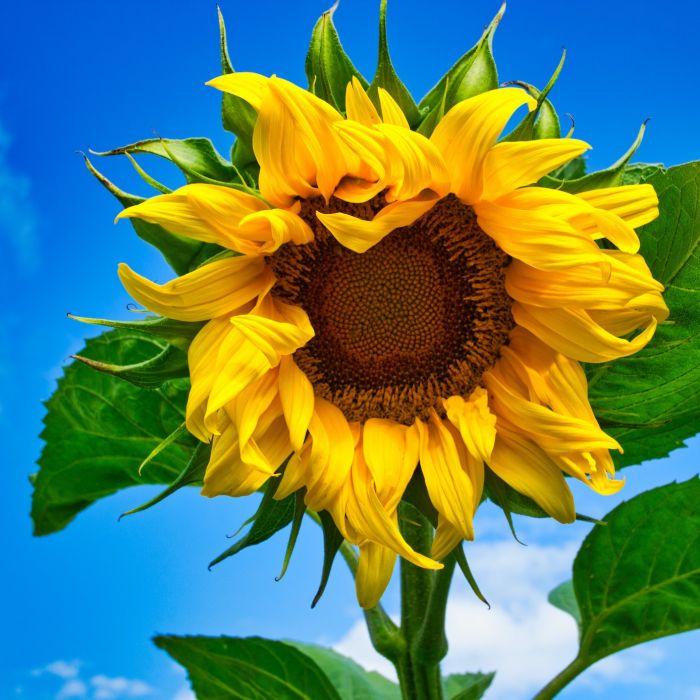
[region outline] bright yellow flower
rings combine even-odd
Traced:
[[[657,196],[650,185],[622,186],[575,195],[531,185],[553,169],[586,151],[588,144],[571,138],[496,143],[501,132],[518,107],[534,108],[534,100],[517,88],[497,89],[460,102],[445,115],[429,139],[410,130],[404,114],[387,92],[380,90],[381,116],[357,81],[347,86],[347,118],[313,95],[281,79],[234,72],[210,83],[247,101],[258,113],[252,144],[260,167],[259,194],[208,184],[193,184],[126,209],[120,216],[143,218],[184,236],[215,243],[236,253],[159,286],[121,265],[120,276],[130,294],[150,310],[174,319],[207,322],[188,351],[192,385],[187,411],[188,430],[213,447],[202,490],[206,496],[250,494],[271,478],[280,478],[277,499],[304,488],[308,508],[329,511],[343,536],[360,547],[358,598],[363,606],[375,605],[390,578],[397,554],[420,566],[432,568],[463,539],[473,539],[473,516],[481,500],[486,467],[563,523],[575,519],[574,505],[564,472],[604,494],[619,490],[609,450],[621,447],[599,427],[588,402],[586,378],[578,361],[601,362],[633,354],[645,345],[668,312],[656,282],[639,254],[635,228],[657,217]],[[399,533],[396,507],[418,466],[439,518],[431,559],[412,550]]]

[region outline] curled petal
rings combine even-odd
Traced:
[[[203,265],[193,271],[162,285],[156,284],[132,271],[126,264],[120,264],[118,272],[122,283],[132,297],[148,309],[166,317],[184,321],[200,321],[235,313],[262,293],[269,285],[272,274],[261,259],[240,256],[228,258]]]
[[[341,212],[329,214],[317,212],[316,216],[337,240],[344,246],[357,253],[364,253],[395,229],[410,225],[424,214],[431,209],[437,198],[400,202],[395,202],[386,206],[370,221],[364,220]]]

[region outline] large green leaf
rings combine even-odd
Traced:
[[[614,458],[620,467],[666,455],[700,430],[700,261],[698,257],[700,238],[700,161],[664,170],[656,168],[638,171],[643,176],[649,174],[647,181],[655,187],[660,199],[660,217],[640,230],[641,250],[655,277],[666,286],[665,299],[670,309],[670,319],[660,325],[654,338],[646,349],[631,357],[604,364],[589,366],[590,394],[592,406],[605,428],[621,442],[626,452]]]
[[[284,641],[315,661],[327,676],[335,688],[342,700],[400,700],[401,696],[399,686],[378,673],[365,671],[361,666],[351,659],[325,647],[293,641]]]
[[[186,668],[195,694],[199,700],[344,700],[334,688],[332,683],[313,659],[289,644],[255,637],[243,638],[219,637],[190,637],[158,636],[154,641],[157,646],[165,651]]]
[[[674,483],[648,491],[620,505],[605,517],[607,525],[594,527],[582,545],[573,565],[573,584],[577,606],[580,611],[580,648],[576,659],[558,678],[558,688],[600,659],[637,644],[700,627],[700,479],[695,478],[682,483]],[[570,602],[565,606],[572,613]]]
[[[35,535],[45,535],[62,529],[82,510],[95,501],[126,487],[144,483],[168,484],[175,479],[187,463],[196,442],[189,434],[183,433],[154,458],[141,478],[137,470],[145,457],[183,422],[188,386],[187,380],[173,380],[157,390],[144,389],[76,362],[66,368],[55,393],[48,402],[42,437],[46,443],[39,461],[40,470],[32,479],[34,486],[32,513]],[[132,331],[114,330],[88,341],[81,355],[96,360],[128,365],[144,361],[153,355],[153,340],[147,336],[141,337]]]
[[[368,83],[355,67],[343,48],[333,21],[333,15],[338,5],[337,1],[332,7],[322,14],[314,27],[305,63],[305,69],[309,85],[309,90],[341,111],[345,111],[345,94],[347,85],[353,77],[357,78],[363,87],[367,87]]]
[[[576,622],[580,631],[581,621],[581,614],[576,597],[572,579],[564,582],[551,591],[548,596],[549,603],[572,616]]]
[[[444,679],[445,697],[449,700],[480,700],[491,685],[496,672],[489,673],[477,673],[451,674]]]

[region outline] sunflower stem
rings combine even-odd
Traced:
[[[403,698],[413,700],[442,700],[443,693],[439,662],[443,654],[436,659],[427,654],[424,659],[422,645],[419,640],[427,637],[425,632],[427,617],[434,614],[431,600],[436,601],[444,586],[439,584],[435,572],[420,568],[402,559],[401,564],[401,631],[406,642],[407,649],[402,662],[403,668],[397,667]],[[402,533],[405,539],[414,550],[423,554],[429,554],[432,538],[432,527],[428,520],[415,508],[407,503],[401,503],[399,510],[399,521]],[[438,623],[444,627],[444,612],[439,618]],[[437,595],[433,593],[436,588],[440,589]],[[434,626],[430,622],[428,626],[431,630]]]

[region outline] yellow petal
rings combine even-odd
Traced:
[[[250,384],[261,377],[270,369],[277,366],[284,355],[290,355],[309,340],[314,334],[303,309],[273,301],[278,314],[284,314],[284,320],[279,320],[256,312],[234,316],[230,321],[233,331],[226,336],[220,348],[217,374],[212,386],[205,417],[205,424],[214,433],[216,412],[234,398]]]
[[[391,124],[383,124],[376,128],[386,139],[386,145],[391,172],[386,176],[389,189],[386,196],[387,201],[408,200],[418,196],[425,191],[430,191],[444,197],[450,190],[450,179],[442,155],[432,142],[422,135],[409,129]]]
[[[291,355],[286,355],[281,358],[279,373],[279,393],[292,444],[295,450],[300,450],[304,442],[310,421],[313,414],[314,404],[314,394],[313,387],[303,371],[298,368]]]
[[[344,145],[333,128],[333,122],[343,119],[331,106],[308,92],[286,81],[272,77],[268,82],[269,94],[262,102],[253,135],[253,147],[257,160],[261,167],[259,181],[261,194],[269,201],[284,208],[289,206],[297,196],[304,198],[312,197],[319,192],[328,200],[340,180],[352,170],[358,159]]]
[[[161,286],[135,273],[125,264],[119,265],[119,276],[124,286],[131,296],[148,309],[166,317],[184,321],[200,321],[234,313],[253,300],[268,286],[272,274],[261,259],[242,256],[227,258],[204,265]]]
[[[263,100],[267,94],[267,90],[268,78],[258,74],[247,72],[236,72],[224,75],[215,78],[206,83],[208,85],[241,98],[247,102],[255,109],[259,111],[262,105]]]
[[[438,523],[432,545],[431,550],[431,557],[436,560],[442,560],[460,544],[463,539],[459,531],[446,520],[443,516],[438,515]]]
[[[658,197],[652,185],[648,184],[636,184],[609,188],[605,188],[578,193],[577,196],[596,208],[605,210],[621,218],[631,226],[637,228],[657,218],[658,214]]]
[[[402,110],[393,98],[385,89],[380,87],[378,92],[382,114],[382,120],[384,124],[390,124],[407,129],[411,129]]]
[[[346,108],[348,120],[352,120],[360,123],[366,126],[371,126],[380,123],[381,119],[374,105],[362,86],[357,77],[353,76],[346,88]]]
[[[501,198],[497,204],[489,202],[479,202],[474,208],[477,214],[479,226],[494,239],[500,248],[517,260],[520,260],[537,269],[550,270],[565,268],[587,263],[604,263],[604,256],[590,236],[578,230],[566,221],[536,209],[524,209],[509,205],[516,203],[513,194]]]
[[[395,202],[386,206],[370,221],[360,219],[341,212],[331,214],[317,213],[317,217],[336,239],[344,246],[357,253],[365,252],[380,241],[392,231],[411,224],[432,208],[437,198],[401,202]]]
[[[601,430],[597,424],[583,418],[556,412],[547,407],[520,396],[499,378],[498,363],[495,368],[484,375],[485,382],[492,395],[491,407],[496,414],[505,418],[521,432],[531,437],[543,449],[549,453],[564,453],[601,448],[621,449],[619,443]]]
[[[559,468],[548,458],[544,452],[533,443],[514,434],[504,431],[499,427],[498,435],[489,464],[490,468],[502,479],[516,490],[531,498],[551,516],[560,522],[568,523],[575,521],[575,509],[572,495]]]
[[[480,199],[483,185],[483,165],[486,155],[493,146],[504,127],[518,107],[526,104],[530,110],[535,108],[536,102],[523,91],[516,88],[502,88],[484,93],[459,102],[441,120],[430,138],[443,155],[452,183],[452,191],[467,203],[472,204]]]
[[[290,211],[282,209],[268,209],[252,213],[242,218],[239,222],[234,244],[239,252],[251,255],[268,255],[276,251],[283,243],[291,242],[297,245],[302,245],[313,241],[313,233],[308,225],[298,216]]]
[[[385,546],[369,542],[360,547],[359,563],[355,578],[356,591],[359,604],[364,609],[372,608],[378,604],[391,578],[396,562],[396,553]]]
[[[512,313],[516,323],[524,327],[550,346],[570,358],[585,362],[604,362],[634,354],[644,347],[653,336],[658,321],[653,317],[649,319],[645,329],[631,340],[619,338],[608,331],[593,319],[591,315],[584,310],[571,308],[545,308],[528,305],[517,302],[512,307]]]
[[[355,442],[346,418],[338,408],[327,400],[316,396],[313,413],[309,426],[309,431],[312,441],[308,459],[308,474],[306,504],[314,510],[328,509],[347,480],[354,456]]]
[[[371,418],[363,425],[362,442],[364,458],[374,481],[379,500],[390,514],[395,510],[417,466],[419,457],[419,436],[416,426],[407,426],[385,419]]]
[[[642,257],[611,250],[602,250],[610,267],[610,276],[602,279],[599,264],[580,265],[567,269],[552,271],[541,271],[516,260],[511,263],[506,272],[506,289],[512,298],[527,304],[549,307],[563,306],[589,309],[621,309],[634,299],[648,293],[660,294],[664,287],[653,279],[648,269],[640,269],[639,264],[645,265]]]
[[[457,447],[452,435],[434,411],[428,422],[417,421],[420,437],[420,463],[430,499],[438,512],[458,530],[463,539],[473,539],[473,513],[474,487],[462,465]]]
[[[467,401],[458,396],[451,397],[444,401],[448,419],[458,429],[466,447],[474,457],[483,460],[488,460],[492,451],[496,434],[496,418],[489,409],[487,392],[482,387],[477,387],[472,393]]]
[[[583,141],[568,139],[541,139],[532,141],[512,142],[504,142],[494,145],[484,159],[483,186],[482,199],[493,200],[522,186],[537,182],[542,177],[561,165],[571,160],[591,147]]]

